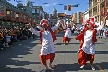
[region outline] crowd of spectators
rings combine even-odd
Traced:
[[[34,37],[34,35],[30,32],[28,28],[24,27],[20,28],[19,29],[15,27],[13,28],[4,28],[0,26],[0,48],[5,48],[10,46],[13,45],[14,42],[17,42],[22,40],[26,40],[32,37]]]

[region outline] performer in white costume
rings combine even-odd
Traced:
[[[71,39],[71,32],[72,34],[71,29],[71,25],[69,23],[66,27],[64,24],[63,28],[65,32],[65,34],[62,38],[62,42],[64,42],[65,43],[64,46],[65,44],[66,46],[66,41],[68,41],[68,45]]]
[[[79,40],[80,42],[80,47],[78,53],[78,64],[82,66],[79,68],[84,68],[84,66],[85,66],[87,61],[90,61],[90,63],[92,70],[96,70],[95,69],[93,66],[94,57],[95,53],[95,42],[97,41],[96,37],[96,33],[97,31],[93,28],[95,27],[94,23],[94,19],[92,18],[90,18],[89,22],[88,20],[85,27],[83,31],[77,36],[76,35],[76,40]]]
[[[54,39],[55,36],[53,32],[57,29],[58,29],[59,25],[60,27],[61,21],[59,20],[58,22],[54,27],[50,28],[48,24],[48,21],[46,19],[42,19],[40,23],[41,24],[40,28],[39,26],[37,27],[41,29],[41,31],[38,31],[34,30],[30,24],[28,25],[31,26],[30,31],[35,34],[35,35],[40,36],[40,40],[42,45],[42,47],[40,51],[40,55],[39,55],[41,63],[45,66],[45,68],[43,72],[47,72],[45,71],[49,69],[46,63],[46,60],[50,59],[49,67],[53,68],[51,67],[53,67],[52,64],[53,61],[55,57],[55,51],[54,42],[53,44],[55,37]]]

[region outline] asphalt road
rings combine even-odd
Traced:
[[[80,67],[77,63],[77,52],[79,44],[79,42],[74,39],[75,37],[75,35],[72,36],[72,39],[69,45],[63,45],[63,43],[61,41],[61,36],[63,35],[59,34],[57,36],[57,40],[55,41],[56,55],[55,59],[53,63],[55,65],[55,69],[47,72],[108,72],[108,38],[98,39],[98,42],[96,44],[96,53],[95,57],[94,66],[96,69],[95,71],[92,71],[90,67],[89,62],[88,63],[84,68],[85,69],[81,69],[78,67]],[[3,49],[4,50],[0,50],[0,72],[39,72],[44,68],[41,64],[39,60],[39,56],[38,58],[39,52],[41,48],[38,36],[37,38],[33,39],[29,39],[27,40],[14,43],[11,47]]]

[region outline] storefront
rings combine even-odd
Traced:
[[[32,12],[30,15],[30,11],[29,13],[30,9],[28,10],[25,6],[23,9],[17,8],[19,7],[14,6],[6,1],[4,0],[2,1],[0,1],[0,25],[3,27],[11,27],[16,26],[21,27],[25,25],[27,23],[34,23],[34,16],[32,16]]]

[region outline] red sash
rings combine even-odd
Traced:
[[[50,27],[48,27],[48,29],[50,32],[52,36],[53,40],[53,43],[56,39],[55,31],[54,33]],[[40,31],[40,41],[42,45],[42,32],[44,31]]]
[[[76,36],[76,40],[77,40],[81,41],[80,45],[82,46],[79,47],[82,47],[84,40],[84,32],[86,31],[83,32],[77,35],[79,36]],[[96,35],[96,30],[94,28],[92,35],[92,43],[95,44],[93,43],[97,42]]]

